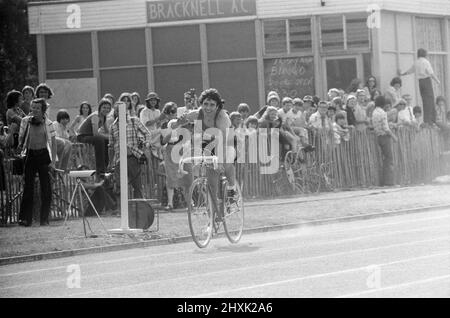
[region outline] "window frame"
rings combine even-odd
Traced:
[[[313,22],[312,15],[308,15],[306,16],[298,16],[286,18],[277,18],[263,19],[261,20],[262,24],[263,50],[263,57],[264,59],[268,58],[291,57],[312,56],[314,48],[313,31]],[[285,42],[286,52],[267,53],[266,48],[265,33],[265,23],[274,21],[284,21],[286,33],[285,34]],[[310,49],[305,49],[298,51],[292,51],[290,41],[291,36],[290,31],[290,20],[309,20],[311,41],[311,45]]]

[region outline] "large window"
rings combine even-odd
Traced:
[[[209,86],[217,88],[226,102],[224,107],[230,111],[234,111],[239,103],[244,102],[248,104],[255,112],[259,109],[258,100],[258,90],[256,53],[255,25],[254,21],[242,21],[244,22],[206,24],[208,67]]]
[[[92,77],[92,70],[93,66],[92,59],[92,46],[90,33],[76,33],[72,34],[63,34],[45,35],[45,48],[47,71],[47,78],[52,79]]]
[[[145,33],[144,29],[132,29],[128,30],[106,31],[98,32],[98,41],[101,94],[110,93],[118,98],[122,92],[132,92],[136,91],[140,94],[141,98],[146,96],[148,88],[146,61],[146,54]]]
[[[264,42],[265,54],[271,54],[305,52],[312,52],[311,22],[311,18],[301,18],[303,19],[275,20],[270,20],[264,21]]]
[[[369,29],[366,24],[367,15],[363,13],[351,13],[353,14],[322,16],[320,17],[321,43],[321,47],[322,51],[331,51],[352,49],[359,48],[366,49],[370,48],[370,44]]]
[[[203,88],[202,79],[201,57],[200,42],[200,36],[199,25],[192,25],[190,26],[181,26],[152,28],[152,44],[154,67],[154,86],[163,103],[170,101],[176,102],[179,107],[184,106],[183,93],[191,88],[195,88],[199,94]]]

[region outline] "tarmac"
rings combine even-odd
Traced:
[[[344,191],[325,193],[319,195],[306,197],[291,197],[263,200],[252,200],[246,201],[245,206],[247,210],[256,211],[276,207],[283,213],[275,223],[273,219],[267,220],[263,219],[253,225],[248,223],[243,235],[276,231],[344,222],[349,222],[376,218],[396,216],[411,213],[415,213],[450,208],[450,196],[445,196],[445,192],[450,194],[450,185],[429,185],[403,188],[399,187],[366,189],[353,191]],[[168,245],[192,241],[191,235],[169,235],[169,237],[152,239],[127,243],[74,249],[9,257],[0,258],[0,265],[28,262],[96,253],[102,253],[129,249]],[[353,199],[360,203],[362,209],[360,214],[354,215],[347,215],[343,213],[329,217],[312,218],[311,220],[296,222],[288,216],[298,213],[293,207],[297,207],[303,204],[318,204],[324,207],[326,202],[347,202]],[[428,191],[438,195],[425,195],[420,204],[413,204],[384,203],[386,207],[380,206],[379,210],[364,209],[365,198],[369,198],[381,194],[388,195],[392,198],[402,196],[409,200],[421,193]],[[166,233],[173,233],[170,227],[166,227],[162,230]],[[283,219],[292,220],[285,223],[281,222]],[[186,212],[178,210],[178,215]],[[261,212],[261,216],[268,215]],[[161,214],[167,213],[161,210]]]

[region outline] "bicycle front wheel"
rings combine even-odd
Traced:
[[[211,240],[213,227],[212,225],[213,217],[212,202],[210,192],[208,189],[206,180],[202,178],[199,178],[194,181],[189,190],[188,205],[188,221],[191,235],[195,243],[198,247],[203,248],[207,246]]]
[[[224,207],[224,213],[223,222],[225,233],[227,237],[231,243],[237,243],[241,238],[243,230],[244,222],[244,205],[242,192],[240,187],[238,183],[236,183],[236,189],[234,197],[229,197],[227,191],[226,187],[224,187],[223,199]]]

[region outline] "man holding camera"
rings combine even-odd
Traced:
[[[134,198],[143,198],[141,180],[140,176],[141,172],[140,164],[147,160],[144,151],[144,147],[149,147],[152,135],[148,129],[135,117],[130,117],[127,112],[126,117],[127,122],[126,127],[127,165],[128,183],[132,185],[134,192]],[[126,107],[121,103],[116,103],[114,106],[114,116],[115,120],[111,126],[109,141],[110,152],[113,151],[111,166],[116,168],[117,176],[119,175],[119,128],[118,107]]]

